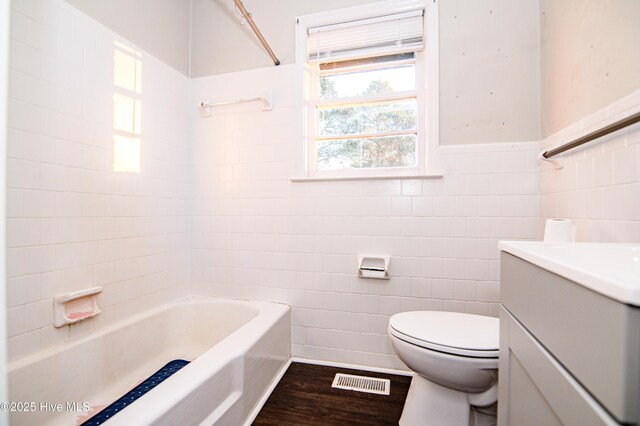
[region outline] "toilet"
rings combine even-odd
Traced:
[[[497,403],[498,357],[499,349],[499,322],[497,318],[462,313],[431,311],[416,311],[395,314],[390,318],[388,331],[392,345],[397,355],[415,374],[412,380],[400,421],[401,426],[421,425],[426,426],[487,426],[495,424],[495,415]]]

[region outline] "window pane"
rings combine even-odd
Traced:
[[[397,167],[412,167],[417,165],[417,136],[413,135],[391,136],[361,139],[332,140],[316,141],[316,164],[317,170],[328,170]]]
[[[391,93],[403,91],[415,90],[415,65],[409,64],[395,67],[370,70],[348,72],[323,76],[320,77],[320,97],[323,99],[328,99],[387,93]]]
[[[380,103],[330,107],[318,107],[318,133],[322,136],[338,136],[354,134],[396,132],[416,129],[416,99]]]

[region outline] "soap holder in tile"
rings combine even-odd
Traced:
[[[61,327],[81,321],[98,315],[101,311],[98,307],[97,302],[97,295],[103,291],[103,287],[94,287],[56,296],[54,299],[54,323],[55,327]]]

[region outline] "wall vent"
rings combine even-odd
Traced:
[[[390,379],[384,379],[360,376],[337,373],[331,386],[335,388],[382,395],[390,395]]]

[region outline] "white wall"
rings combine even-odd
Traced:
[[[192,0],[192,77],[196,77],[262,67],[273,66],[273,62],[255,36],[248,24],[241,25],[241,16],[236,13],[233,0]],[[274,0],[268,1],[244,0],[243,3],[282,64],[290,64],[295,62],[294,50],[296,17],[302,15],[326,10],[337,9],[371,2],[371,0],[308,0],[304,1],[294,0]]]
[[[385,335],[389,315],[404,310],[435,309],[496,315],[499,289],[498,239],[536,238],[538,217],[536,142],[454,146],[441,148],[444,179],[317,182],[290,182],[295,170],[298,115],[293,87],[295,66],[285,65],[191,80],[191,106],[206,98],[217,100],[252,97],[267,87],[275,89],[275,109],[264,113],[257,104],[220,107],[209,117],[201,117],[195,107],[192,118],[194,215],[192,222],[192,292],[199,294],[284,302],[293,306],[293,356],[402,369]],[[356,259],[359,253],[392,254],[392,278],[389,282],[357,279]]]
[[[540,139],[540,125],[539,9],[537,0],[460,0],[456,1],[441,1],[439,5],[440,53],[440,125],[441,145],[527,141]],[[268,56],[247,25],[241,26],[239,17],[234,12],[231,0],[193,0],[192,63],[192,78],[272,65]],[[246,0],[245,5],[282,63],[289,64],[294,62],[294,38],[295,16],[370,2],[372,0],[315,0],[311,1],[281,0],[268,1]]]
[[[441,145],[527,141],[540,139],[540,80],[539,13],[537,0],[440,1],[440,131]]]
[[[640,88],[640,56],[638,44],[640,37],[640,1],[634,0],[541,0],[541,33],[542,123],[543,137],[554,134]]]
[[[65,0],[80,10],[123,37],[185,75],[189,75],[190,47],[190,12],[191,0]],[[32,0],[36,3],[42,3],[49,0]]]
[[[112,173],[112,157],[114,74],[114,41],[137,48],[61,0],[14,0],[11,15],[11,37],[8,158],[8,271],[9,357],[15,359],[86,334],[92,330],[175,298],[186,293],[188,278],[187,196],[186,103],[188,79],[142,50],[142,172],[138,174]],[[98,303],[104,311],[96,318],[58,329],[53,328],[52,298],[56,295],[97,285],[105,286]]]

